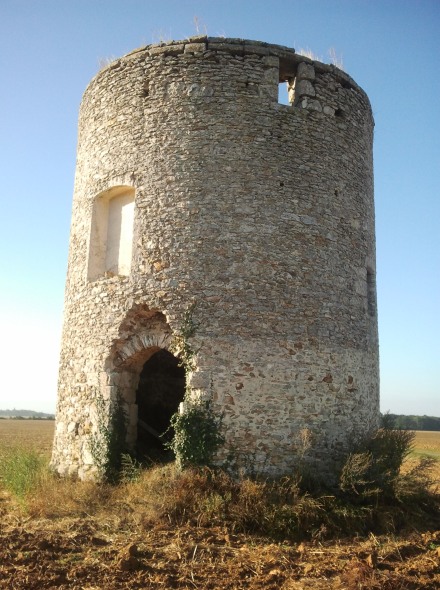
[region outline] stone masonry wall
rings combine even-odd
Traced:
[[[98,428],[94,395],[123,396],[129,423],[129,439],[136,441],[137,411],[134,394],[142,365],[157,350],[168,347],[191,302],[197,302],[194,319],[199,326],[192,343],[198,353],[190,384],[196,394],[212,398],[215,410],[224,414],[227,442],[223,456],[230,450],[244,463],[273,475],[288,472],[297,461],[302,434],[307,428],[313,438],[308,460],[326,468],[347,446],[352,437],[377,426],[379,407],[372,147],[373,121],[368,98],[352,79],[339,69],[296,55],[293,49],[252,41],[199,37],[188,40],[144,47],[114,62],[97,74],[85,92],[80,111],[78,149],[60,371],[56,431],[52,463],[59,472],[88,477],[94,473],[89,436]],[[135,194],[131,268],[128,274],[102,273],[91,278],[89,270],[91,241],[101,239],[94,211],[123,186]],[[288,83],[291,105],[278,104],[279,82]]]

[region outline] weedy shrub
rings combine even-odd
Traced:
[[[373,499],[377,502],[385,503],[397,499],[396,492],[402,466],[404,461],[412,451],[415,434],[411,431],[397,430],[386,427],[377,430],[370,436],[359,443],[353,452],[349,454],[342,468],[339,479],[339,486],[341,491],[346,493],[351,499],[363,503],[369,503]]]
[[[42,482],[47,475],[48,471],[47,461],[35,451],[18,447],[4,450],[0,456],[0,484],[21,503],[24,504],[27,498]]]
[[[354,452],[349,454],[342,468],[339,480],[339,486],[342,492],[355,499],[370,500],[372,496],[376,496],[381,492],[373,478],[371,471],[373,462],[373,458],[370,452],[365,451],[363,452]]]
[[[403,470],[402,466],[412,451],[415,433],[410,431],[392,429],[387,425],[374,432],[370,437],[359,443],[354,451],[349,454],[341,470],[339,481],[339,487],[344,506],[353,506],[352,513],[356,512],[356,507],[363,507],[370,516],[365,522],[371,528],[386,532],[396,530],[404,526],[425,526],[429,519],[439,521],[440,497],[434,487],[431,472],[436,461],[429,458],[422,458],[408,470]]]
[[[180,467],[185,468],[189,466],[211,466],[218,450],[224,443],[224,437],[221,431],[221,419],[214,414],[209,401],[198,401],[189,403],[182,413],[175,413],[171,419],[171,426],[175,432],[171,442],[165,446],[172,450]]]

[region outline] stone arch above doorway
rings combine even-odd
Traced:
[[[145,306],[136,306],[129,311],[119,327],[119,339],[114,341],[105,365],[107,372],[126,370],[128,367],[138,371],[153,353],[162,348],[169,350],[172,339],[172,332],[164,314],[157,310],[151,310]]]

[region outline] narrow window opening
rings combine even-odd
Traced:
[[[376,316],[376,283],[375,274],[371,268],[367,268],[367,304],[368,312],[370,316]]]
[[[295,98],[295,78],[287,78],[280,80],[279,84],[278,93],[278,103],[281,104],[288,105],[292,106],[294,102]]]

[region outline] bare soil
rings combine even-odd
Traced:
[[[440,586],[440,532],[434,531],[421,534],[414,532],[403,538],[370,537],[366,539],[350,539],[323,543],[313,542],[276,544],[244,535],[234,535],[215,527],[211,528],[156,526],[149,531],[124,528],[123,523],[87,517],[57,520],[13,519],[3,513],[0,529],[0,588],[11,589],[123,589],[161,588],[229,590],[244,589],[411,589],[439,590]]]

